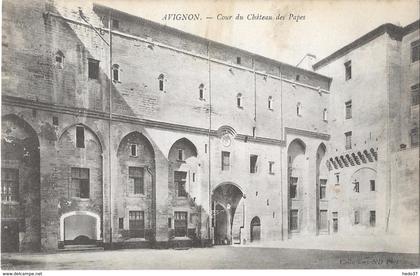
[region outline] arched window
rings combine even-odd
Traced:
[[[300,102],[298,102],[296,108],[297,115],[300,116],[302,115],[302,106]]]
[[[199,87],[199,98],[200,100],[204,100],[204,84],[200,84]]]
[[[328,113],[327,108],[324,108],[323,113],[323,120],[326,121],[328,120]]]
[[[112,73],[113,81],[117,82],[121,82],[121,78],[120,67],[118,64],[114,64],[112,67]]]
[[[55,63],[57,67],[57,68],[62,69],[64,66],[64,55],[60,50],[58,51],[57,52],[55,56]]]
[[[270,96],[268,98],[268,108],[269,110],[273,110],[273,98],[274,97]]]
[[[243,103],[242,94],[240,93],[237,94],[237,100],[236,98],[237,102],[237,107],[239,108],[243,108]]]
[[[164,74],[160,74],[158,78],[159,84],[159,91],[164,91],[164,84],[165,78]]]

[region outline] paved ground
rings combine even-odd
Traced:
[[[172,269],[275,269],[298,268],[338,268],[342,269],[355,268],[414,268],[420,266],[419,254],[406,254],[338,251],[274,248],[244,247],[217,246],[212,248],[194,248],[186,250],[176,250],[172,249],[166,250],[138,249],[110,251],[80,252],[70,252],[50,254],[9,254],[3,253],[1,257],[1,268],[7,270],[45,270],[52,269],[56,270],[69,269]]]

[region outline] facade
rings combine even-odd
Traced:
[[[322,235],[393,234],[406,237],[408,229],[401,232],[401,225],[408,225],[410,233],[418,233],[418,207],[418,80],[418,59],[412,63],[413,48],[418,47],[418,22],[404,28],[387,24],[367,34],[368,38],[337,52],[314,65],[314,70],[306,70],[160,25],[101,5],[48,0],[32,1],[3,1],[2,161],[2,251],[40,251],[55,250],[71,245],[95,244],[107,247],[160,247],[277,241]],[[356,60],[371,64],[372,56],[376,63],[374,74]],[[342,78],[350,63],[351,79]],[[411,103],[416,94],[417,103]]]

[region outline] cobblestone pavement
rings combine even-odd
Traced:
[[[193,248],[185,250],[170,249],[166,250],[139,249],[108,251],[77,252],[22,254],[2,253],[1,264],[3,270],[37,270],[88,269],[92,270],[101,269],[279,269],[294,268],[298,269],[305,268],[337,268],[341,269],[358,268],[412,268],[419,267],[419,254],[406,254],[367,252],[334,251],[299,249],[271,248],[216,246],[212,248]]]

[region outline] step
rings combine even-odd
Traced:
[[[63,249],[59,249],[59,252],[76,251],[103,251],[104,249],[103,247],[99,247],[95,245],[65,245]]]

